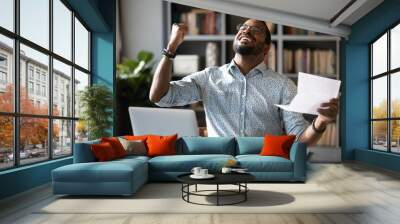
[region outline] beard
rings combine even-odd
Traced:
[[[234,41],[233,48],[234,52],[237,53],[241,55],[257,55],[263,52],[263,48],[262,44],[258,44],[255,46],[242,46],[237,43],[237,41]]]

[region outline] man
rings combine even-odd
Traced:
[[[328,124],[334,121],[338,112],[338,99],[336,98],[322,104],[318,110],[320,114],[311,125],[303,119],[302,114],[281,110],[273,104],[289,104],[296,94],[296,86],[290,79],[267,68],[263,61],[264,55],[268,53],[271,40],[270,32],[263,21],[249,19],[242,25],[238,27],[238,32],[235,37],[234,44],[235,55],[231,63],[218,67],[211,67],[187,76],[178,81],[170,82],[172,61],[177,49],[182,42],[187,31],[187,27],[183,24],[173,24],[169,45],[163,51],[164,56],[161,60],[156,70],[150,91],[150,100],[160,106],[166,107],[171,106],[179,106],[193,103],[199,101],[203,101],[206,117],[208,136],[263,136],[267,133],[276,135],[287,134],[296,135],[296,139],[307,144],[312,144],[318,140]]]

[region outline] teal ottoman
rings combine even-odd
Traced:
[[[76,163],[60,167],[52,171],[53,185],[53,193],[56,194],[81,195],[131,195],[137,191],[141,186],[147,182],[148,178],[148,158],[143,156],[135,156],[131,157],[128,157],[118,160],[103,162]]]

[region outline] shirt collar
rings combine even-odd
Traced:
[[[249,72],[250,74],[249,78],[250,77],[259,74],[263,75],[266,74],[267,69],[268,71],[267,67],[263,61],[260,63]],[[232,59],[228,66],[228,70],[231,71],[231,74],[236,74],[235,70],[238,71],[240,71],[233,59]]]

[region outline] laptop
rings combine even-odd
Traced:
[[[142,107],[129,107],[129,112],[134,136],[135,135],[145,135],[149,134],[162,135],[172,135],[177,133],[178,137],[191,136],[199,136],[199,130],[197,121],[196,116],[194,111],[189,109],[178,109],[164,108]]]

